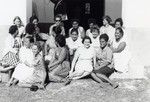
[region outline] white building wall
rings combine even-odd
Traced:
[[[132,72],[131,75],[134,77],[143,77],[144,67],[150,65],[150,52],[149,54],[150,48],[149,44],[150,42],[150,20],[149,22],[150,15],[150,11],[149,13],[150,7],[150,1],[148,0],[123,0],[122,7],[122,15],[124,22],[124,26],[126,27],[127,33],[129,40],[130,46],[130,50],[132,54],[131,68]]]

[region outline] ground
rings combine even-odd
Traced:
[[[20,88],[16,86],[8,87],[5,86],[5,83],[0,83],[0,91],[1,89],[0,96],[0,102],[149,102],[150,100],[150,82],[149,84],[148,80],[142,79],[129,79],[123,80],[119,79],[115,80],[114,81],[119,83],[119,87],[117,89],[113,89],[109,86],[108,85],[105,89],[100,87],[100,85],[91,79],[80,79],[82,80],[78,80],[71,82],[71,84],[67,86],[65,86],[61,83],[49,83],[44,91],[43,90],[39,90],[35,92],[31,91],[29,90],[31,89],[24,88]]]

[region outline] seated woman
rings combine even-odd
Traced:
[[[32,23],[28,23],[25,28],[25,33],[26,31],[25,37],[28,36],[33,37],[31,38],[35,38],[33,39],[35,43],[36,40],[35,37],[35,25]]]
[[[92,35],[92,30],[94,26],[95,24],[96,26],[96,19],[89,19],[88,21],[89,29],[86,30],[86,36],[89,36],[91,39]]]
[[[40,29],[38,24],[39,20],[36,16],[31,16],[30,19],[30,23],[34,24],[35,29],[35,33],[38,34],[40,33]]]
[[[96,62],[96,56],[95,58],[96,53],[94,49],[91,45],[92,42],[91,41],[90,37],[86,36],[87,37],[83,38],[82,43],[85,44],[81,47],[79,47],[75,53],[75,55],[72,62],[71,69],[69,73],[69,75],[67,81],[66,80],[65,85],[69,84],[70,83],[72,79],[79,79],[91,74],[92,71],[95,66]]]
[[[99,50],[100,45],[99,38],[100,35],[99,28],[96,26],[95,25],[91,31],[92,35],[91,38],[92,42],[91,46],[93,46],[96,52]]]
[[[31,49],[30,50],[31,42],[30,44],[31,40],[31,37],[29,36],[25,38],[24,39],[24,46],[21,47],[19,53],[19,58],[20,62],[15,69],[11,78],[7,85],[9,86],[13,84],[14,83],[15,85],[18,81],[20,82],[24,82],[29,78],[32,76],[34,69],[32,65],[33,61],[33,53]]]
[[[126,38],[122,29],[123,28],[118,27],[120,28],[116,28],[115,37],[115,39],[112,44],[111,48],[114,54],[113,53],[114,57],[114,66],[117,71],[117,72],[121,72],[123,74],[128,72],[128,66],[129,68],[128,64],[129,66],[129,60],[131,56],[130,55],[128,46]]]
[[[45,55],[45,42],[48,40],[49,36],[49,35],[45,33],[41,33],[39,24],[39,20],[37,16],[31,16],[30,19],[30,24],[34,24],[31,26],[34,26],[32,34],[33,34],[34,38],[34,42],[39,42],[41,47],[42,47],[42,54]]]
[[[125,28],[123,26],[123,22],[122,18],[117,18],[115,21],[115,28],[120,28],[118,27]]]
[[[53,31],[53,27],[60,27],[61,29],[61,35],[66,36],[65,31],[62,20],[61,16],[57,15],[54,17],[55,24],[51,25],[49,29],[49,35],[51,35]]]
[[[55,26],[54,28],[53,26],[52,33],[48,38],[45,44],[45,60],[49,62],[50,61],[51,63],[54,59],[54,56],[55,50],[57,47],[55,41],[55,37],[59,35],[61,35],[62,30],[61,30],[60,26]]]
[[[109,78],[110,75],[114,72],[113,63],[113,54],[110,48],[107,46],[109,38],[107,34],[102,34],[102,36],[101,34],[99,38],[100,42],[100,48],[96,56],[96,65],[93,72],[92,71],[91,75],[95,81],[96,81],[100,83],[101,83],[102,87],[104,87],[103,82],[101,79],[103,79],[107,81],[111,85],[115,88],[118,87],[118,84],[113,83]]]
[[[70,54],[70,57],[71,63],[74,55],[74,54],[78,47],[82,46],[82,41],[80,37],[78,35],[78,30],[76,29],[72,29],[71,32],[71,34],[69,38],[66,38],[66,45],[68,46]]]
[[[34,67],[34,71],[31,77],[30,77],[24,82],[20,82],[18,85],[22,87],[32,87],[32,85],[37,85],[39,89],[40,88],[44,88],[45,81],[46,77],[46,71],[44,63],[43,57],[40,53],[41,49],[42,50],[40,45],[37,41],[37,43],[34,43],[32,46],[33,58],[34,56],[33,61],[33,63],[29,66]]]
[[[21,45],[17,42],[16,38],[18,34],[18,29],[16,25],[12,25],[9,29],[9,34],[6,40],[5,41],[5,47],[2,54],[3,57],[1,61],[0,62],[1,66],[0,67],[0,72],[8,72],[9,70],[9,78],[11,77],[12,71],[11,69],[15,68],[18,63],[19,59],[18,60],[18,56],[17,54],[19,50],[19,48]]]
[[[50,81],[59,82],[63,82],[65,81],[65,77],[69,74],[70,67],[69,58],[69,53],[67,48],[66,45],[65,37],[63,35],[60,35],[56,36],[55,40],[57,47],[55,50],[55,58],[53,62],[49,63],[48,68],[49,72],[48,73]]]
[[[100,35],[103,34],[107,34],[109,36],[109,40],[108,44],[110,45],[114,39],[115,38],[114,33],[115,35],[115,28],[110,25],[110,24],[112,20],[108,15],[107,15],[103,17],[103,25],[104,26],[100,27]]]
[[[22,45],[22,43],[23,39],[22,39],[25,35],[25,28],[21,19],[19,16],[16,16],[13,21],[14,25],[16,25],[18,28],[18,34],[16,38],[20,45]]]
[[[85,31],[83,27],[79,26],[79,20],[77,19],[72,19],[72,23],[71,21],[72,26],[69,30],[69,36],[71,36],[71,30],[73,29],[77,29],[79,34],[79,36],[82,40],[85,36]]]

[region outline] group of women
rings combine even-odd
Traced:
[[[30,18],[30,22],[24,27],[23,23],[19,17],[16,17],[13,22],[15,23],[8,29],[10,34],[6,42],[6,47],[4,50],[3,58],[0,62],[1,66],[0,68],[0,72],[9,72],[10,79],[6,86],[16,85],[17,84],[22,87],[33,87],[37,86],[39,88],[44,88],[48,80],[52,82],[64,82],[64,85],[67,85],[73,80],[79,79],[90,75],[94,80],[98,82],[104,87],[103,82],[104,80],[110,84],[110,85],[115,88],[119,86],[108,78],[109,76],[115,72],[120,74],[125,73],[129,70],[127,70],[128,59],[126,58],[127,54],[127,43],[126,37],[124,33],[123,22],[121,18],[115,19],[115,27],[111,26],[111,19],[108,15],[103,17],[103,26],[99,28],[97,24],[95,19],[89,19],[88,23],[89,25],[89,29],[85,31],[83,27],[79,25],[79,19],[72,19],[72,27],[70,28],[68,33],[69,37],[67,39],[66,37],[64,25],[62,21],[61,16],[56,15],[54,19],[56,24],[51,25],[49,29],[49,33],[47,34],[40,32],[40,28],[38,25],[38,17],[34,16]]]

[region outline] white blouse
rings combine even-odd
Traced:
[[[73,41],[71,37],[70,37],[66,39],[66,44],[69,48],[70,49],[76,49],[81,46],[83,45],[82,42],[81,38],[77,37],[79,38],[75,41]]]

